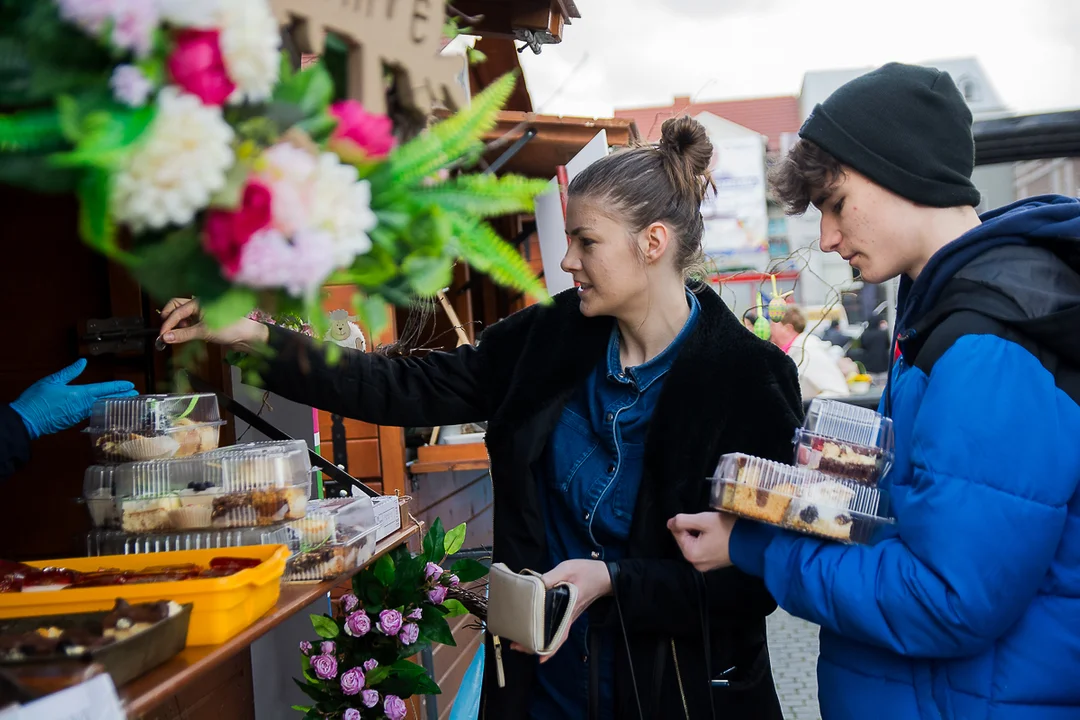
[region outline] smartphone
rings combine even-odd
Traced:
[[[544,629],[545,639],[545,647],[550,646],[557,628],[562,620],[565,613],[569,611],[569,588],[565,585],[554,587],[546,590],[545,599]]]

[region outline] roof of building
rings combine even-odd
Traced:
[[[662,124],[668,118],[683,114],[696,115],[702,112],[708,112],[764,135],[768,138],[768,150],[773,151],[779,150],[781,133],[798,132],[800,124],[798,98],[793,96],[710,102],[691,102],[689,97],[676,97],[672,105],[616,110],[615,118],[626,118],[634,120],[643,137],[654,143],[659,139]]]

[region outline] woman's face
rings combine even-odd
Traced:
[[[570,197],[568,201],[566,226],[569,240],[568,250],[561,263],[561,268],[572,275],[578,287],[581,312],[588,317],[603,316],[629,317],[648,295],[648,267],[643,254],[647,242],[631,233],[627,226],[611,217],[601,209],[600,204],[588,198]]]

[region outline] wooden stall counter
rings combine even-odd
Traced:
[[[417,451],[417,459],[407,464],[409,472],[414,475],[444,472],[472,470],[488,470],[490,466],[486,445],[482,442],[465,444],[427,445],[419,447]]]
[[[134,720],[150,716],[157,717],[173,717],[172,712],[154,712],[206,674],[233,660],[254,642],[359,572],[359,568],[335,579],[315,584],[284,584],[277,604],[264,616],[229,641],[220,645],[189,647],[166,663],[143,675],[118,690],[129,718]],[[381,540],[368,564],[407,541],[419,532],[420,526],[414,523]]]

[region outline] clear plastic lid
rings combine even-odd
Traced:
[[[296,543],[296,533],[283,526],[271,529],[261,527],[193,530],[145,534],[137,535],[116,530],[98,530],[90,532],[87,537],[87,552],[90,556],[142,554],[161,552],[227,548],[257,545],[278,544],[294,547]]]
[[[96,528],[116,527],[120,521],[114,495],[114,466],[90,466],[84,474],[83,501],[90,515],[92,524]]]
[[[304,551],[322,546],[328,543],[347,543],[373,528],[377,528],[372,501],[366,496],[315,500],[308,503],[306,516],[300,520],[294,521],[289,525],[299,533],[300,549]]]
[[[204,454],[201,458],[205,460],[205,481],[227,492],[234,492],[255,489],[294,486],[308,482],[311,472],[306,442],[300,440],[253,443],[228,447]]]
[[[358,535],[345,539],[326,542],[322,546],[297,550],[288,561],[283,578],[284,582],[318,582],[335,579],[341,575],[363,566],[373,556],[376,545],[375,535],[378,527],[370,527]]]
[[[833,439],[866,449],[877,449],[883,454],[891,455],[893,448],[893,427],[891,419],[885,417],[875,411],[835,400],[815,398],[811,402],[803,427],[806,432],[823,438]]]
[[[867,542],[879,526],[893,521],[888,517],[885,499],[878,489],[834,477],[802,467],[795,467],[742,454],[723,455],[713,479],[712,506],[751,519],[826,538],[848,542]]]
[[[193,425],[221,422],[217,396],[211,393],[164,395],[141,395],[133,397],[99,399],[91,406],[90,431],[122,431],[154,435],[166,433],[178,428]]]

